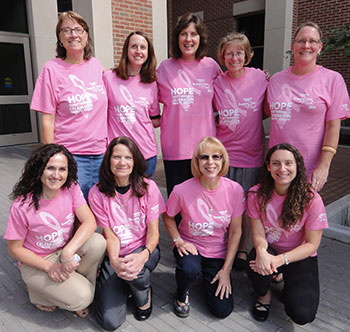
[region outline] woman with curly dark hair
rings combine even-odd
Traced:
[[[47,144],[34,151],[25,166],[21,178],[14,188],[11,197],[14,201],[10,209],[9,219],[4,238],[8,239],[9,252],[13,258],[18,260],[22,277],[27,287],[31,303],[33,303],[38,310],[53,312],[57,307],[75,312],[84,319],[88,314],[88,306],[93,302],[96,277],[96,272],[104,254],[106,246],[106,242],[100,234],[94,233],[96,226],[94,217],[90,210],[76,181],[77,177],[77,167],[74,158],[64,146],[53,144]],[[79,219],[81,225],[73,236],[73,229],[75,217]]]
[[[143,154],[147,162],[147,167],[146,174],[153,177],[156,168],[158,149],[154,128],[160,126],[160,112],[156,79],[156,59],[152,42],[142,31],[136,31],[130,33],[125,40],[119,64],[112,70],[106,71],[103,76],[108,98],[108,137],[109,141],[118,136],[126,136],[132,138],[138,146]]]
[[[141,152],[134,141],[127,137],[119,137],[113,139],[108,147],[101,165],[99,175],[99,181],[91,190],[89,194],[89,203],[96,217],[97,224],[103,228],[103,232],[107,242],[107,254],[102,264],[100,276],[97,283],[95,300],[97,320],[105,330],[116,330],[126,319],[126,301],[130,289],[136,305],[135,318],[139,320],[145,320],[150,317],[152,310],[152,293],[150,275],[157,265],[160,258],[160,253],[157,245],[159,237],[158,222],[159,214],[165,211],[165,205],[160,192],[155,182],[145,177],[146,162]]]
[[[206,136],[215,136],[216,132],[213,105],[213,83],[217,76],[222,72],[218,64],[211,58],[206,56],[208,51],[208,30],[200,17],[192,13],[186,13],[181,17],[172,34],[171,51],[171,58],[164,60],[160,65],[157,71],[157,82],[159,90],[159,99],[164,105],[161,121],[161,142],[168,194],[169,196],[174,186],[192,177],[191,168],[191,160],[194,149],[200,140]]]
[[[284,282],[283,299],[287,315],[296,323],[302,325],[313,321],[317,311],[319,300],[319,287],[317,253],[322,235],[322,229],[328,227],[324,204],[319,194],[313,189],[307,179],[303,158],[296,148],[286,143],[282,143],[271,148],[267,154],[262,177],[258,185],[251,188],[248,193],[248,200],[247,215],[251,218],[252,236],[254,247],[248,256],[249,266],[246,271],[259,297],[253,308],[253,317],[259,321],[265,321],[268,317],[271,298],[270,284],[275,274],[282,273]]]

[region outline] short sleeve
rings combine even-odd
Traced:
[[[243,188],[238,183],[234,183],[236,184],[235,189],[234,187],[235,193],[233,203],[233,207],[232,218],[235,218],[242,215],[246,207],[246,203],[245,194]]]
[[[171,217],[173,217],[178,214],[181,210],[181,204],[177,188],[176,189],[177,186],[176,185],[171,193],[166,205],[166,210],[167,214]]]
[[[151,222],[158,218],[160,214],[166,211],[165,204],[163,198],[159,189],[155,182],[151,180],[149,180],[149,187],[147,197],[148,195],[147,210],[147,217],[146,221]]]
[[[84,197],[80,187],[79,184],[73,184],[71,188],[73,197],[73,209],[74,211],[82,205],[86,203],[86,201]]]
[[[249,191],[248,192],[247,209],[246,214],[251,218],[256,219],[260,219],[260,212],[259,207],[257,201],[257,196],[255,192]]]
[[[26,213],[24,210],[26,205],[22,205],[20,201],[17,200],[11,204],[7,227],[4,234],[4,238],[8,240],[25,240],[28,230],[28,221],[26,217]]]
[[[152,100],[149,111],[149,115],[152,117],[160,115],[160,108],[159,103],[158,90],[156,82],[155,82],[153,83],[152,84]]]
[[[56,114],[57,104],[57,99],[54,93],[54,88],[51,73],[46,63],[38,76],[35,86],[32,99],[31,105],[31,109],[45,113],[52,114]]]
[[[331,93],[331,99],[330,103],[327,108],[326,121],[329,121],[337,119],[344,119],[350,117],[350,104],[348,91],[344,80],[342,76],[338,73],[334,73],[335,77],[334,76],[334,81]]]
[[[88,196],[90,207],[96,219],[96,221],[97,225],[103,228],[110,228],[110,224],[107,212],[106,204],[105,203],[107,199],[108,201],[108,197],[99,191],[98,187],[95,184],[90,191],[89,194],[89,198]]]
[[[312,199],[307,208],[307,218],[305,222],[305,228],[309,230],[317,230],[321,229],[328,228],[328,224],[327,217],[324,205],[321,197],[316,193],[314,198]]]

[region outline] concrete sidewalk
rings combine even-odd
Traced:
[[[317,317],[313,323],[304,326],[300,326],[290,321],[284,311],[282,302],[278,301],[283,285],[279,284],[273,286],[273,296],[270,317],[265,323],[256,322],[251,316],[250,309],[254,302],[255,296],[249,281],[244,273],[232,272],[235,308],[233,313],[224,320],[214,318],[208,311],[203,294],[202,283],[198,283],[191,293],[191,316],[185,319],[178,318],[173,312],[173,296],[175,288],[174,268],[175,264],[171,249],[171,241],[162,223],[160,229],[160,244],[162,256],[160,263],[152,275],[154,295],[153,300],[153,313],[150,319],[144,322],[137,322],[133,316],[133,306],[130,302],[127,319],[118,331],[162,332],[179,331],[223,332],[230,331],[267,331],[271,332],[292,331],[350,331],[350,286],[349,245],[323,237],[319,251],[319,262],[321,293],[321,299]],[[99,331],[103,330],[95,323],[93,308],[87,320],[81,319],[69,311],[57,310],[52,313],[40,312],[31,305],[16,263],[7,253],[7,241],[0,237],[0,332],[35,331]],[[10,202],[8,196],[14,184],[18,179],[24,164],[34,146],[0,147],[0,234],[2,235],[6,227]],[[350,192],[349,160],[350,152],[349,148],[339,148],[333,164],[328,184],[321,193],[328,204]],[[156,181],[165,195],[165,182],[161,163],[158,164],[156,175]]]

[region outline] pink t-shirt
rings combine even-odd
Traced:
[[[249,190],[248,194],[247,215],[252,218],[261,220],[264,226],[266,239],[269,245],[280,254],[281,253],[287,252],[301,245],[305,242],[305,230],[320,230],[328,227],[326,212],[322,199],[318,193],[314,191],[315,196],[309,203],[305,209],[302,219],[295,224],[291,229],[287,230],[280,227],[279,221],[286,196],[279,196],[274,192],[270,201],[266,207],[266,215],[260,211],[256,192],[258,188],[258,184]],[[316,255],[315,252],[312,256]]]
[[[90,155],[99,155],[104,153],[106,149],[107,139],[107,98],[105,89],[102,78],[104,68],[98,60],[93,58],[80,64],[69,64],[59,58],[57,58],[45,63],[36,82],[31,105],[31,109],[42,112],[55,115],[54,142],[63,145],[73,154]]]
[[[280,143],[288,143],[295,146],[303,156],[308,176],[310,180],[312,173],[318,164],[325,130],[325,123],[330,120],[341,119],[350,117],[350,105],[348,92],[344,81],[340,73],[318,66],[315,70],[309,74],[300,76],[293,74],[289,68],[272,76],[269,83],[267,97],[270,110],[271,122],[269,148]]]
[[[165,212],[165,206],[164,201],[158,188],[154,181],[145,179],[149,184],[147,193],[143,196],[139,198],[132,194],[132,188],[125,194],[116,193],[115,197],[109,197],[99,191],[97,185],[93,186],[89,193],[89,200],[90,206],[96,218],[97,224],[103,228],[111,228],[120,241],[120,256],[124,256],[130,253],[139,247],[146,244],[147,224],[157,219],[161,213]]]
[[[238,217],[243,214],[245,207],[245,195],[241,186],[236,182],[221,176],[218,188],[213,191],[205,190],[201,185],[198,179],[192,178],[174,187],[167,203],[167,214],[172,217],[181,212],[182,219],[179,225],[179,232],[182,239],[186,242],[190,242],[195,246],[202,256],[210,258],[226,258],[228,229],[232,218]]]
[[[268,83],[266,79],[266,75],[259,69],[245,67],[245,72],[240,78],[234,79],[229,76],[227,71],[219,76],[214,83],[214,104],[219,114],[219,124],[217,128],[217,137],[224,145],[229,155],[230,162],[230,166],[246,168],[260,167],[263,165],[264,151],[264,132],[262,120],[264,98]]]
[[[216,77],[222,72],[219,66],[212,58],[206,57],[200,60],[188,61],[170,58],[162,62],[157,71],[157,80],[160,100],[164,105],[161,121],[161,143],[164,160],[183,160],[192,158],[193,152],[200,139],[206,136],[215,136],[216,132],[212,103],[213,99],[213,84]]]
[[[138,146],[146,159],[156,156],[158,153],[158,149],[153,126],[150,116],[155,116],[160,114],[158,96],[157,83],[144,83],[140,82],[140,75],[124,80],[118,77],[112,70],[107,70],[103,76],[108,98],[108,138],[109,142],[114,138],[120,136],[126,136],[132,138]]]
[[[52,200],[39,199],[39,209],[36,210],[34,204],[29,206],[31,199],[25,201],[22,206],[21,198],[15,200],[10,207],[10,212],[7,227],[5,231],[4,238],[10,240],[24,240],[23,246],[38,255],[44,257],[65,246],[72,234],[74,223],[76,209],[86,202],[78,184],[72,184],[70,188],[61,189],[57,196]]]

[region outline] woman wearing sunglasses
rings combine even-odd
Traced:
[[[228,154],[220,141],[213,137],[204,137],[199,143],[195,149],[191,162],[192,173],[194,177],[174,187],[167,203],[167,212],[162,215],[168,232],[173,241],[174,247],[173,251],[176,261],[176,271],[177,293],[175,301],[175,311],[176,315],[183,318],[189,315],[190,308],[189,291],[192,285],[202,274],[205,285],[208,305],[214,316],[221,318],[228,316],[233,310],[232,288],[230,278],[230,273],[241,235],[241,221],[245,206],[245,195],[241,185],[225,177],[229,166]],[[181,212],[182,219],[177,228],[174,216]]]

